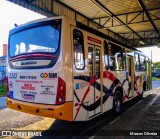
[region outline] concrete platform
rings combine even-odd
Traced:
[[[91,137],[89,138],[92,139],[96,139],[113,138],[120,139],[124,138],[127,139],[138,138],[136,139],[142,138],[146,139],[147,138],[160,138],[160,88],[155,88],[157,89],[154,89],[145,93],[144,96],[143,100],[140,101],[114,120],[101,129]]]

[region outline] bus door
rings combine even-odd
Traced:
[[[90,82],[90,90],[89,95],[90,93],[90,99],[89,104],[91,107],[90,111],[89,112],[89,118],[91,118],[102,112],[102,94],[101,90],[102,86],[102,78],[100,73],[101,67],[100,69],[101,65],[102,60],[101,62],[101,60],[100,47],[93,45],[89,44],[88,49],[88,67]]]
[[[134,75],[135,71],[134,64],[134,57],[132,56],[128,56],[127,59],[128,63],[128,67],[126,68],[128,68],[128,72],[129,84],[130,91],[128,95],[129,98],[134,97]]]

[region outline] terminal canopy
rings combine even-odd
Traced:
[[[49,17],[59,15],[66,15],[83,23],[98,30],[103,32],[108,35],[132,47],[144,47],[152,45],[157,45],[160,41],[160,4],[159,0],[120,0],[9,0],[9,1],[34,11],[41,14],[45,15]]]

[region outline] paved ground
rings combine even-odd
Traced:
[[[19,112],[6,108],[4,110],[3,108],[0,112],[0,131],[3,130],[9,130],[17,128],[21,128],[34,123],[43,119],[43,117],[40,117],[32,115],[26,114]]]
[[[160,137],[160,116],[159,117],[160,111],[160,87],[159,89],[155,89],[151,91],[146,92],[144,95],[145,96],[143,100],[136,98],[133,100],[129,102],[127,102],[123,108],[123,112],[120,116],[116,117],[112,113],[108,112],[90,121],[86,122],[65,122],[57,120],[54,121],[50,127],[49,129],[41,133],[43,134],[47,133],[45,134],[49,135],[50,134],[55,136],[51,137],[51,136],[42,137],[42,139],[54,138],[55,139],[64,139],[62,138],[69,139],[136,139],[134,138],[139,139],[150,139],[155,138],[159,139]],[[145,134],[151,134],[155,131],[155,135],[158,134],[159,136],[154,136],[144,135]],[[129,135],[132,134],[144,134],[139,136],[135,135]],[[41,139],[41,137],[35,137],[32,139]]]
[[[3,130],[9,130],[17,128],[21,128],[34,123],[43,119],[45,118],[37,116],[36,116],[28,114],[23,113],[9,109],[10,108],[6,108],[6,97],[1,97],[0,100],[0,131]]]
[[[160,137],[160,91],[160,87],[159,89],[155,89],[150,95],[146,94],[146,96],[145,98],[130,109],[126,111],[120,116],[101,129],[101,130],[94,135],[89,138],[91,139],[101,139],[105,138],[118,139],[131,139],[138,138],[136,139],[143,138],[141,139],[152,138],[150,139],[155,138],[159,139]],[[139,136],[136,135],[139,134]]]

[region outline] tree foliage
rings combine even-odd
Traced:
[[[154,65],[156,70],[160,70],[160,62],[155,62]]]

